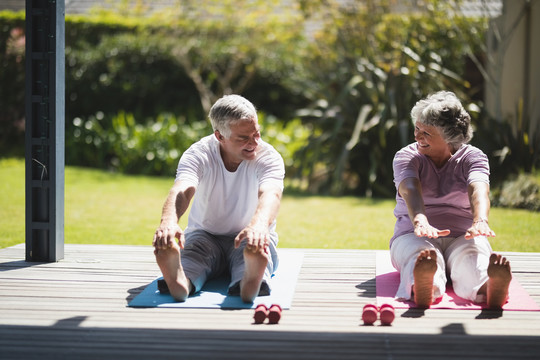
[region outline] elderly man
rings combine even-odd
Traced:
[[[207,280],[228,272],[231,277],[229,295],[240,295],[244,302],[253,302],[256,296],[270,294],[269,280],[278,263],[276,249],[278,238],[275,227],[283,189],[284,169],[283,159],[272,146],[262,141],[255,107],[246,99],[237,95],[227,95],[218,100],[211,109],[209,116],[214,132],[192,145],[182,156],[178,165],[176,179],[163,206],[161,222],[154,235],[153,242],[155,257],[171,294],[177,301],[184,301],[189,295],[199,291]],[[193,203],[189,214],[187,227],[184,232],[177,223],[187,210],[192,199]]]

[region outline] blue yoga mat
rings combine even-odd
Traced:
[[[257,297],[253,303],[244,303],[239,296],[231,296],[227,295],[229,280],[226,276],[208,281],[203,287],[201,291],[191,296],[184,302],[178,302],[169,294],[161,294],[158,290],[156,281],[162,277],[156,279],[151,283],[127,305],[130,307],[163,307],[186,308],[212,308],[245,309],[253,308],[259,304],[266,304],[267,307],[273,304],[278,304],[284,309],[289,309],[291,306],[297,280],[302,265],[303,257],[303,252],[298,250],[290,249],[278,249],[279,261],[278,268],[270,281],[272,291],[270,295]]]

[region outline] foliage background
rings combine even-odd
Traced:
[[[343,5],[331,0],[295,1],[287,8],[280,7],[280,0],[223,0],[188,0],[171,9],[150,13],[139,2],[121,1],[116,8],[98,9],[85,16],[66,16],[66,161],[68,165],[80,165],[136,174],[171,175],[179,157],[189,144],[210,130],[206,116],[209,105],[225,93],[241,93],[258,106],[265,137],[282,152],[286,160],[288,187],[317,194],[392,197],[394,193],[391,164],[395,151],[413,140],[409,111],[417,100],[431,92],[446,88],[456,92],[472,115],[476,133],[473,143],[483,149],[490,157],[495,204],[533,208],[539,197],[538,187],[532,186],[525,202],[501,199],[503,182],[521,173],[534,173],[538,165],[538,134],[525,133],[514,125],[524,123],[519,118],[494,121],[483,112],[483,67],[487,18],[466,18],[456,10],[459,1],[426,0],[420,13],[393,13],[390,8],[396,3],[389,0],[371,0]],[[22,155],[24,138],[24,13],[0,12],[0,83],[10,85],[1,87],[0,150],[3,155]],[[533,175],[528,181],[538,183]]]

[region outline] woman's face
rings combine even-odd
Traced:
[[[450,146],[446,142],[443,138],[438,128],[434,126],[426,125],[416,121],[414,133],[415,139],[418,144],[418,148],[419,152],[431,158],[438,158],[442,157],[451,156]]]

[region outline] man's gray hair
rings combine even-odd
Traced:
[[[470,116],[454,93],[449,91],[440,91],[429,95],[424,99],[418,101],[411,111],[412,120],[414,124],[419,123],[431,126],[435,126],[439,129],[444,140],[456,150],[463,144],[467,143],[472,139],[473,133]]]
[[[243,97],[238,95],[225,95],[217,101],[212,107],[209,114],[209,117],[214,131],[219,131],[225,138],[229,138],[231,134],[230,125],[240,121],[250,121],[254,120],[257,121],[257,114],[256,109],[252,103]]]

